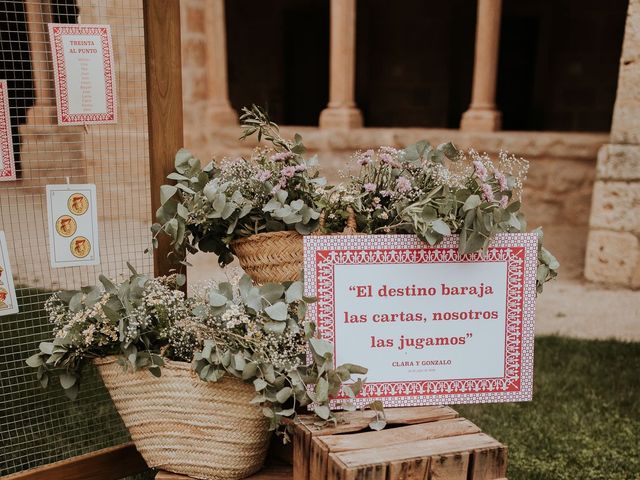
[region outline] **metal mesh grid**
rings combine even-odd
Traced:
[[[96,283],[99,272],[115,277],[126,272],[125,261],[129,261],[141,272],[152,272],[152,258],[143,253],[149,243],[150,209],[149,172],[142,0],[23,0],[19,1],[0,1],[0,79],[8,80],[14,147],[19,180],[12,182],[0,182],[0,230],[5,230],[20,310],[19,314],[0,318],[0,475],[5,475],[128,441],[128,435],[101,382],[93,371],[83,383],[78,401],[68,401],[55,381],[44,392],[23,359],[35,351],[39,342],[50,338],[51,330],[43,310],[43,302],[51,291]],[[54,85],[47,24],[54,21],[60,23],[111,24],[118,103],[118,123],[114,125],[57,126]],[[95,183],[97,188],[101,264],[95,267],[50,268],[45,185],[65,183],[68,177],[70,183]]]

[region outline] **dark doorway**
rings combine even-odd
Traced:
[[[318,4],[307,6],[294,6],[284,12],[284,64],[285,68],[284,87],[284,123],[292,125],[317,125],[321,110],[326,107],[328,100],[329,60],[329,13],[326,5]]]

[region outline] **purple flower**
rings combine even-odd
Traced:
[[[375,191],[377,187],[376,184],[372,183],[366,183],[363,185],[363,189],[368,192],[373,192]]]
[[[508,188],[506,176],[498,170],[494,170],[494,175],[499,184],[500,188],[500,191],[506,191]]]
[[[286,152],[280,152],[275,154],[270,157],[270,160],[274,162],[284,161],[290,158],[294,155],[292,152],[284,151]]]
[[[295,172],[301,172],[306,170],[307,168],[307,166],[303,164],[302,164],[295,166]]]
[[[482,193],[482,198],[486,201],[490,203],[495,201],[495,199],[493,191],[491,185],[485,183],[481,185]]]
[[[264,182],[271,178],[272,174],[271,172],[266,170],[262,170],[262,171],[257,174],[256,173],[255,179],[261,182]]]
[[[383,190],[379,192],[381,196],[386,197],[392,197],[394,192],[387,190]]]
[[[361,166],[365,166],[369,164],[371,160],[373,154],[373,150],[370,149],[364,152],[365,153],[360,152],[356,155],[356,159],[357,163]]]
[[[399,177],[396,181],[396,190],[400,193],[405,193],[411,190],[412,186],[410,180],[405,177]]]
[[[379,154],[379,157],[382,162],[391,166],[392,167],[398,167],[399,165],[394,159],[392,155],[388,153],[384,152]]]
[[[478,160],[474,160],[473,163],[474,168],[476,176],[481,180],[486,180],[488,173],[486,168],[482,162]]]
[[[296,167],[294,166],[287,166],[282,169],[280,173],[282,177],[286,178],[290,178],[294,176],[296,172]]]
[[[503,194],[499,202],[499,204],[500,208],[504,209],[507,207],[508,201],[508,196]]]

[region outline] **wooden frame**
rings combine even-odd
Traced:
[[[146,65],[146,76],[149,143],[151,202],[154,221],[155,212],[160,205],[159,193],[161,185],[165,183],[166,175],[174,169],[174,156],[177,150],[183,146],[183,130],[181,61],[180,12],[180,0],[143,0]],[[147,464],[131,442],[129,443],[100,450],[10,475],[2,478],[9,480],[85,480],[89,478],[96,480],[115,480],[147,470]],[[168,240],[162,239],[154,254],[154,271],[156,275],[166,274],[176,266],[167,255],[171,250]]]

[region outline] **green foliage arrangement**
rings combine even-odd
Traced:
[[[203,381],[215,382],[229,374],[255,386],[256,396],[252,402],[260,406],[272,428],[288,438],[284,418],[295,421],[297,408],[313,404],[320,422],[337,420],[328,405],[341,389],[349,396],[356,396],[364,383],[362,377],[354,381],[351,376],[366,374],[366,369],[349,363],[334,368],[332,344],[314,337],[314,326],[304,320],[307,305],[314,299],[304,297],[301,281],[255,286],[246,275],[230,281],[206,286],[187,299],[177,286],[184,280],[177,276],[151,278],[131,270],[131,276],[118,284],[101,275],[102,287],[86,287],[78,291],[56,293],[44,304],[55,332],[54,340],[40,344],[39,351],[27,359],[26,363],[37,370],[38,379],[46,389],[52,374],[57,376],[65,392],[72,400],[77,395],[84,367],[94,358],[116,355],[125,370],[145,370],[160,377],[165,359],[192,362],[192,367]],[[355,408],[348,401],[340,405],[346,409]],[[312,357],[307,357],[308,347]]]
[[[244,108],[241,118],[243,129],[243,139],[255,134],[260,142],[262,138],[271,144],[271,148],[256,148],[250,158],[225,159],[218,167],[212,162],[205,166],[185,149],[180,150],[175,156],[175,171],[167,176],[176,184],[161,186],[161,206],[156,213],[158,223],[153,224],[154,242],[161,231],[171,238],[174,251],[183,260],[187,252],[214,252],[223,266],[233,261],[232,241],[259,233],[287,230],[294,230],[304,235],[312,232],[317,228],[320,215],[318,204],[319,193],[326,182],[317,172],[317,156],[305,158],[305,148],[298,134],[292,142],[281,137],[277,126],[256,106],[250,109]]]
[[[347,176],[344,182],[328,189],[320,203],[325,212],[325,233],[342,232],[351,208],[355,211],[358,231],[371,234],[412,233],[431,245],[437,245],[446,235],[459,234],[459,250],[462,255],[486,249],[496,233],[526,232],[527,227],[519,198],[528,167],[527,161],[501,151],[497,164],[488,157],[471,150],[466,154],[450,143],[433,146],[426,142],[420,142],[401,150],[390,147],[381,147],[377,150],[359,151],[352,158],[359,172]],[[537,282],[538,292],[542,291],[543,284],[557,275],[559,263],[542,245],[542,229],[536,229],[539,239]]]

